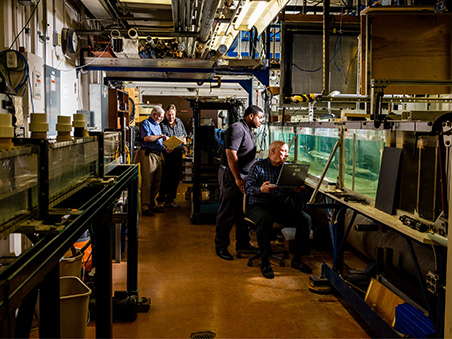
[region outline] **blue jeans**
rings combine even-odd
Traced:
[[[302,254],[309,254],[309,239],[311,224],[311,219],[309,215],[302,210],[295,207],[290,204],[282,202],[277,202],[271,205],[263,205],[257,204],[249,206],[247,212],[248,217],[255,222],[257,227],[256,231],[259,249],[259,253],[264,257],[268,257],[272,254],[270,245],[273,223],[277,222],[282,224],[286,227],[296,228],[295,241],[294,260],[300,263]]]

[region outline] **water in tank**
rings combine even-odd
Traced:
[[[381,160],[382,151],[385,146],[385,132],[378,130],[353,130],[349,129],[344,132],[345,143],[344,154],[345,158],[344,171],[344,183],[346,188],[375,199],[377,189]],[[309,174],[320,177],[339,137],[339,130],[335,128],[324,128],[296,127],[297,135],[296,141],[290,149],[288,161],[310,164]],[[289,144],[295,135],[293,127],[283,126],[271,126],[271,138],[270,142],[276,140],[282,140]],[[338,175],[340,162],[339,157],[340,153],[339,149],[334,156],[332,161],[326,174],[325,179],[330,182],[336,182]]]

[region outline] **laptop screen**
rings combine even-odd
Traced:
[[[283,163],[276,185],[281,186],[303,186],[310,166],[309,164],[295,164]]]

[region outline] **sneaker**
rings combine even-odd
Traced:
[[[174,208],[179,208],[180,206],[173,201],[169,203],[167,203],[169,202],[165,203],[165,207]]]

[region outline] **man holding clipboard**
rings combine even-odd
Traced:
[[[245,182],[245,192],[247,196],[247,215],[257,226],[256,231],[259,248],[259,253],[262,257],[261,270],[264,277],[270,279],[274,278],[274,273],[270,265],[269,258],[272,254],[270,244],[272,228],[274,222],[278,222],[282,224],[286,227],[291,227],[296,228],[295,241],[295,249],[293,258],[291,263],[291,267],[305,273],[312,273],[311,268],[301,260],[303,254],[309,253],[309,236],[311,220],[310,216],[300,208],[292,205],[290,198],[304,189],[304,186],[280,186],[276,185],[278,178],[280,178],[280,171],[288,156],[288,145],[281,141],[274,141],[269,148],[269,154],[268,158],[255,162],[249,172]]]
[[[166,148],[164,153],[163,151],[164,160],[161,185],[160,186],[159,195],[156,200],[160,209],[166,208],[179,208],[179,206],[174,200],[176,196],[182,170],[183,161],[182,160],[185,144],[187,134],[183,123],[180,119],[176,117],[176,107],[174,104],[170,104],[167,108],[165,114],[165,118],[160,125],[163,133],[169,138],[162,143]]]

